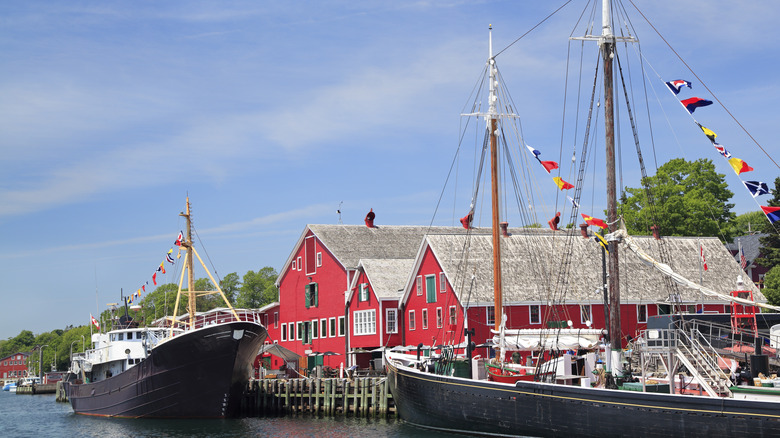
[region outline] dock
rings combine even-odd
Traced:
[[[16,392],[17,395],[25,395],[48,394],[54,394],[56,391],[56,383],[49,384],[35,384],[28,386],[23,386],[17,387]]]
[[[333,416],[344,415],[363,417],[395,416],[396,412],[392,397],[389,391],[386,377],[365,377],[356,379],[336,378],[261,379],[251,381],[241,410],[245,416],[292,415],[308,414]]]

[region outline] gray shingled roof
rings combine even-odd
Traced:
[[[414,265],[414,258],[408,258],[406,259],[360,259],[360,265],[364,270],[378,299],[398,299],[402,296],[404,287]]]
[[[381,226],[374,228],[369,228],[364,225],[308,225],[308,227],[325,246],[346,268],[353,269],[357,266],[360,259],[413,259],[416,255],[424,235],[431,233],[465,234],[465,229],[458,227],[395,226]]]
[[[739,260],[739,256],[738,252],[740,242],[746,258],[746,259],[750,265],[759,257],[761,248],[760,239],[767,236],[767,234],[756,233],[758,234],[755,234],[740,236],[734,239],[733,243],[727,244],[726,247],[730,250],[737,252],[738,253],[734,256],[736,260]]]
[[[601,295],[595,291],[601,284],[601,248],[591,239],[583,239],[578,232],[569,240],[564,232],[528,234],[524,232],[516,232],[502,240],[504,303],[545,302],[550,295],[548,291],[562,290],[558,284],[566,242],[570,240],[572,245],[566,300],[573,302],[600,302]],[[468,258],[461,258],[467,237],[461,235],[428,235],[426,241],[441,263],[450,283],[454,285],[462,304],[487,304],[493,301],[492,243],[489,235],[470,236]],[[664,237],[664,242],[672,260],[670,264],[675,271],[698,283],[700,258],[699,243],[703,246],[709,270],[703,273],[703,285],[726,295],[736,288],[736,279],[742,272],[735,260],[717,238]],[[665,300],[669,295],[661,274],[641,262],[636,256],[621,245],[620,278],[622,302],[653,302]],[[635,236],[635,240],[652,256],[659,259],[659,242],[648,236]],[[698,301],[698,292],[679,286],[683,301]],[[748,282],[757,300],[765,300],[753,283]],[[715,300],[705,297],[704,301],[710,302]]]

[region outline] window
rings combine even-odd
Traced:
[[[540,306],[538,305],[530,305],[529,308],[529,314],[530,324],[539,324],[541,323],[540,312]]]
[[[345,336],[346,330],[346,326],[345,317],[343,316],[339,316],[338,319],[339,328],[338,329],[338,336],[341,337]]]
[[[416,329],[415,312],[414,310],[409,310],[409,322],[408,326],[410,331],[412,331]]]
[[[283,341],[283,342],[287,340],[287,324],[284,324],[283,322],[281,329],[281,341]]]
[[[495,308],[493,307],[487,307],[486,310],[486,323],[491,326],[495,326]]]
[[[368,284],[366,283],[361,283],[359,289],[359,300],[360,302],[364,302],[368,301]]]
[[[312,339],[317,339],[319,336],[319,327],[318,320],[314,319],[311,323],[312,331]]]
[[[304,327],[302,322],[298,322],[297,325],[297,334],[296,339],[298,340],[302,340],[303,338],[303,331]]]
[[[586,324],[589,322],[592,322],[592,308],[590,304],[586,305],[580,305],[580,307],[581,323]]]
[[[290,268],[294,271],[297,270],[297,264],[295,258],[292,262],[292,267]]]
[[[453,326],[457,325],[457,313],[456,306],[450,306],[449,309],[449,324]]]
[[[370,335],[376,333],[376,312],[373,308],[369,310],[357,311],[353,312],[354,318],[354,322],[353,331],[355,335]]]
[[[297,257],[297,270],[300,271],[302,270],[302,257],[298,256],[300,257]]]
[[[439,307],[436,310],[436,322],[437,328],[442,328],[443,324],[443,318],[442,309],[443,308]]]
[[[317,252],[316,259],[316,265],[317,267],[321,267],[322,265],[322,254],[321,252]]]
[[[428,327],[428,313],[427,309],[422,309],[422,327],[423,329],[427,329]]]
[[[397,309],[393,308],[388,308],[390,309],[386,309],[386,333],[398,333],[397,320]]]
[[[426,293],[427,303],[436,303],[436,275],[429,275],[425,278]]]
[[[289,329],[288,330],[288,340],[293,341],[291,340],[295,340],[295,324],[292,322],[291,321],[288,325]]]
[[[422,280],[422,276],[421,275],[416,277],[416,284],[417,296],[422,296],[423,294]]]
[[[441,293],[445,293],[447,289],[446,286],[446,277],[444,273],[445,272],[440,272],[439,275],[439,289]]]
[[[334,337],[337,336],[336,327],[336,319],[335,317],[331,317],[329,320],[330,326],[330,337]]]
[[[312,344],[312,327],[310,321],[305,321],[299,324],[299,328],[302,328],[303,333],[302,336],[302,344]]]
[[[328,337],[328,325],[327,318],[322,318],[320,321],[320,338],[324,338]]]
[[[318,305],[318,287],[317,283],[312,282],[305,286],[305,308],[315,307],[319,306]]]
[[[640,323],[646,323],[647,321],[647,305],[645,304],[641,304],[637,306],[637,322]]]

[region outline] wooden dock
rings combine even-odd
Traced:
[[[56,383],[52,383],[50,384],[34,384],[30,386],[23,386],[17,387],[16,391],[17,395],[24,395],[47,394],[51,394],[55,393],[56,389]]]
[[[353,379],[325,378],[305,378],[284,380],[274,379],[264,379],[251,381],[242,408],[243,415],[250,416],[281,415],[291,414],[340,415],[348,415],[364,417],[372,417],[396,415],[392,397],[389,391],[386,377],[366,377]]]

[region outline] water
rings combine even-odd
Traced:
[[[211,437],[217,438],[240,437],[313,437],[321,438],[338,437],[451,437],[458,436],[417,428],[399,420],[369,419],[361,418],[296,416],[221,420],[171,420],[115,419],[75,415],[69,403],[56,403],[54,395],[18,395],[0,390],[0,430],[6,437],[88,437],[103,438],[154,437],[158,438]]]

